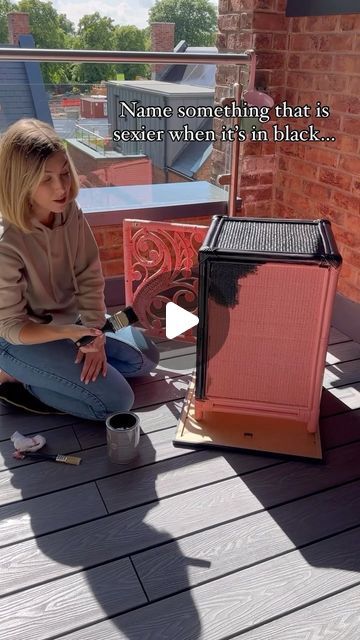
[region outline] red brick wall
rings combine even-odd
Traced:
[[[158,22],[154,22],[150,24],[151,46],[151,50],[160,52],[161,51],[170,51],[174,49],[174,43],[175,23]]]
[[[74,163],[80,178],[81,185],[87,187],[92,186],[96,187],[107,186],[122,186],[144,184],[152,184],[152,166],[151,161],[146,157],[141,157],[130,160],[128,158],[120,159],[111,158],[107,159],[97,159],[82,151],[77,147],[68,142],[67,149]]]
[[[174,47],[175,29],[175,23],[154,22],[150,24],[151,51],[160,52],[173,51]],[[154,73],[161,72],[165,67],[161,64],[151,66]]]
[[[243,199],[243,215],[259,215],[279,217],[313,218],[326,217],[331,221],[333,230],[344,261],[339,284],[339,291],[352,300],[360,302],[360,31],[360,14],[352,15],[291,18],[285,18],[285,0],[220,0],[220,7],[218,44],[221,51],[242,51],[250,46],[256,50],[258,62],[256,80],[257,88],[266,90],[278,104],[285,99],[291,106],[309,104],[314,115],[316,100],[329,107],[332,115],[325,119],[310,118],[303,122],[306,128],[312,121],[325,137],[336,136],[336,142],[248,142],[241,144],[239,193]],[[231,86],[234,77],[221,66],[216,91],[217,98],[226,95],[225,85]],[[223,171],[224,150],[218,142],[213,155],[215,175]],[[301,121],[289,121],[293,128],[301,128]],[[282,119],[277,123],[283,126],[288,121]]]
[[[206,160],[199,170],[194,174],[194,180],[201,181],[210,181],[211,179],[212,171],[211,156],[206,159]],[[172,183],[176,183],[189,182],[190,180],[186,177],[170,170],[168,172],[168,182]]]
[[[186,183],[190,181],[185,177],[170,170],[168,172],[168,182],[171,183]]]
[[[360,97],[360,15],[351,15],[292,18],[289,27],[289,47],[286,97],[289,103],[315,105],[317,101],[330,106],[330,118],[312,120],[324,137],[335,137],[337,141],[277,144],[277,169],[274,213],[294,217],[329,218],[344,262],[340,275],[339,291],[351,299],[360,303]]]
[[[166,183],[166,175],[165,171],[161,168],[156,166],[153,163],[152,168],[152,183],[155,184],[159,184]]]
[[[9,43],[15,45],[13,46],[18,46],[18,39],[19,35],[26,35],[30,33],[29,20],[29,14],[24,12],[18,12],[14,11],[7,14],[8,22]]]
[[[285,0],[219,0],[219,31],[217,43],[220,52],[237,52],[252,48],[257,51],[257,63],[256,86],[267,92],[276,100],[282,99],[285,94],[287,34],[289,21],[284,17]],[[243,201],[242,214],[248,216],[267,216],[272,214],[275,164],[275,146],[269,142],[263,143],[248,141],[240,145],[240,161],[238,189]],[[230,95],[229,89],[237,79],[235,67],[218,66],[215,101],[220,101],[222,97]],[[213,155],[213,176],[229,171],[229,162],[230,144],[217,141]],[[241,71],[240,82],[246,87],[248,79],[248,69],[244,66]],[[224,122],[219,120],[215,128],[220,127]]]
[[[286,0],[255,0],[254,4],[253,25],[253,46],[257,55],[257,62],[256,87],[263,90],[274,98],[275,104],[282,101],[285,95],[288,36],[288,19],[284,18]],[[247,158],[245,162],[245,171],[241,179],[241,197],[243,198],[245,215],[266,216],[273,214],[275,180],[276,156],[276,145],[270,141],[268,142],[248,142],[244,145]],[[270,130],[276,120],[274,116],[266,129]]]
[[[123,258],[123,238],[122,229],[118,225],[97,226],[92,228],[95,238],[99,248],[101,264],[104,277],[106,278],[114,276],[123,275],[124,271]]]

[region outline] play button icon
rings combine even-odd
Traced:
[[[166,336],[168,339],[172,339],[184,333],[195,326],[199,323],[199,318],[171,301],[166,304]]]

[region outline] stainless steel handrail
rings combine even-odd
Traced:
[[[47,62],[124,63],[149,63],[182,64],[207,63],[220,65],[227,64],[237,65],[237,72],[239,88],[239,100],[243,89],[240,84],[240,65],[250,65],[255,55],[254,50],[248,50],[243,53],[236,54],[232,53],[198,53],[150,52],[135,52],[87,50],[43,49],[14,47],[0,47],[0,60],[15,61],[13,60]],[[229,202],[229,215],[235,215],[237,191],[237,181],[239,157],[237,151],[237,145],[232,156],[230,177]]]
[[[0,47],[0,60],[49,61],[53,62],[124,63],[149,63],[183,64],[207,62],[213,64],[237,64],[235,65],[248,64],[251,60],[251,52],[247,51],[243,53],[236,54],[232,53],[194,53],[150,52],[109,51],[91,50],[45,49],[10,47]]]
[[[97,134],[97,133],[91,130],[76,124],[75,127],[75,133],[76,131],[76,130],[80,130],[90,134],[95,137],[101,139],[99,140],[103,140],[105,139],[103,135],[102,137],[101,134]]]

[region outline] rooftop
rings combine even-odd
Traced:
[[[198,63],[198,64],[171,65],[160,72],[162,80],[169,82],[177,82],[181,84],[187,84],[212,88],[215,88],[215,81],[216,67],[211,64]],[[183,40],[175,49],[174,51],[190,53],[218,53],[218,49],[215,47],[189,47]]]
[[[91,102],[95,102],[105,101],[107,100],[107,96],[105,95],[81,95],[79,96],[80,100],[86,100]]]
[[[116,85],[120,87],[128,87],[132,89],[137,89],[143,91],[148,91],[152,93],[159,93],[163,95],[174,95],[179,96],[200,95],[213,96],[214,92],[214,89],[188,84],[180,84],[155,80],[143,80],[135,81],[109,81],[108,84],[112,85]]]
[[[156,184],[129,186],[83,189],[80,190],[77,200],[84,213],[113,212],[123,210],[127,211],[141,208],[144,213],[147,209],[160,208],[177,205],[179,206],[192,205],[203,203],[209,205],[213,203],[227,203],[228,194],[225,190],[205,181],[195,181],[184,184],[180,183]]]
[[[360,431],[360,345],[332,328],[324,380],[321,426],[327,465],[280,459],[274,456],[215,450],[194,450],[172,446],[172,441],[194,363],[195,347],[172,341],[160,341],[161,359],[156,373],[133,382],[136,398],[135,410],[141,421],[140,455],[136,462],[122,468],[108,462],[104,426],[69,416],[42,416],[26,414],[0,403],[1,462],[0,487],[1,636],[7,640],[22,638],[48,640],[60,636],[70,640],[169,639],[184,640],[240,638],[247,640],[294,640],[300,630],[311,637],[324,629],[341,629],[341,637],[358,638],[360,488],[359,471]],[[78,467],[31,460],[17,461],[12,458],[13,446],[9,438],[16,429],[25,434],[42,433],[47,439],[47,452],[80,454],[83,463]]]
[[[52,120],[39,62],[28,62],[19,60],[17,61],[0,61],[0,133],[14,122],[23,117],[32,117],[46,122],[52,125]],[[19,35],[19,47],[34,48],[35,44],[32,35]],[[7,48],[14,45],[0,43],[0,48]]]

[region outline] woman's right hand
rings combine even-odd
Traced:
[[[75,324],[69,324],[62,327],[64,335],[64,338],[67,338],[71,340],[75,343],[81,338],[85,336],[90,336],[94,338],[94,339],[98,336],[103,335],[101,329],[92,328],[81,325]],[[95,344],[93,348],[92,347],[91,343],[86,346],[86,351],[98,351],[98,345]]]

